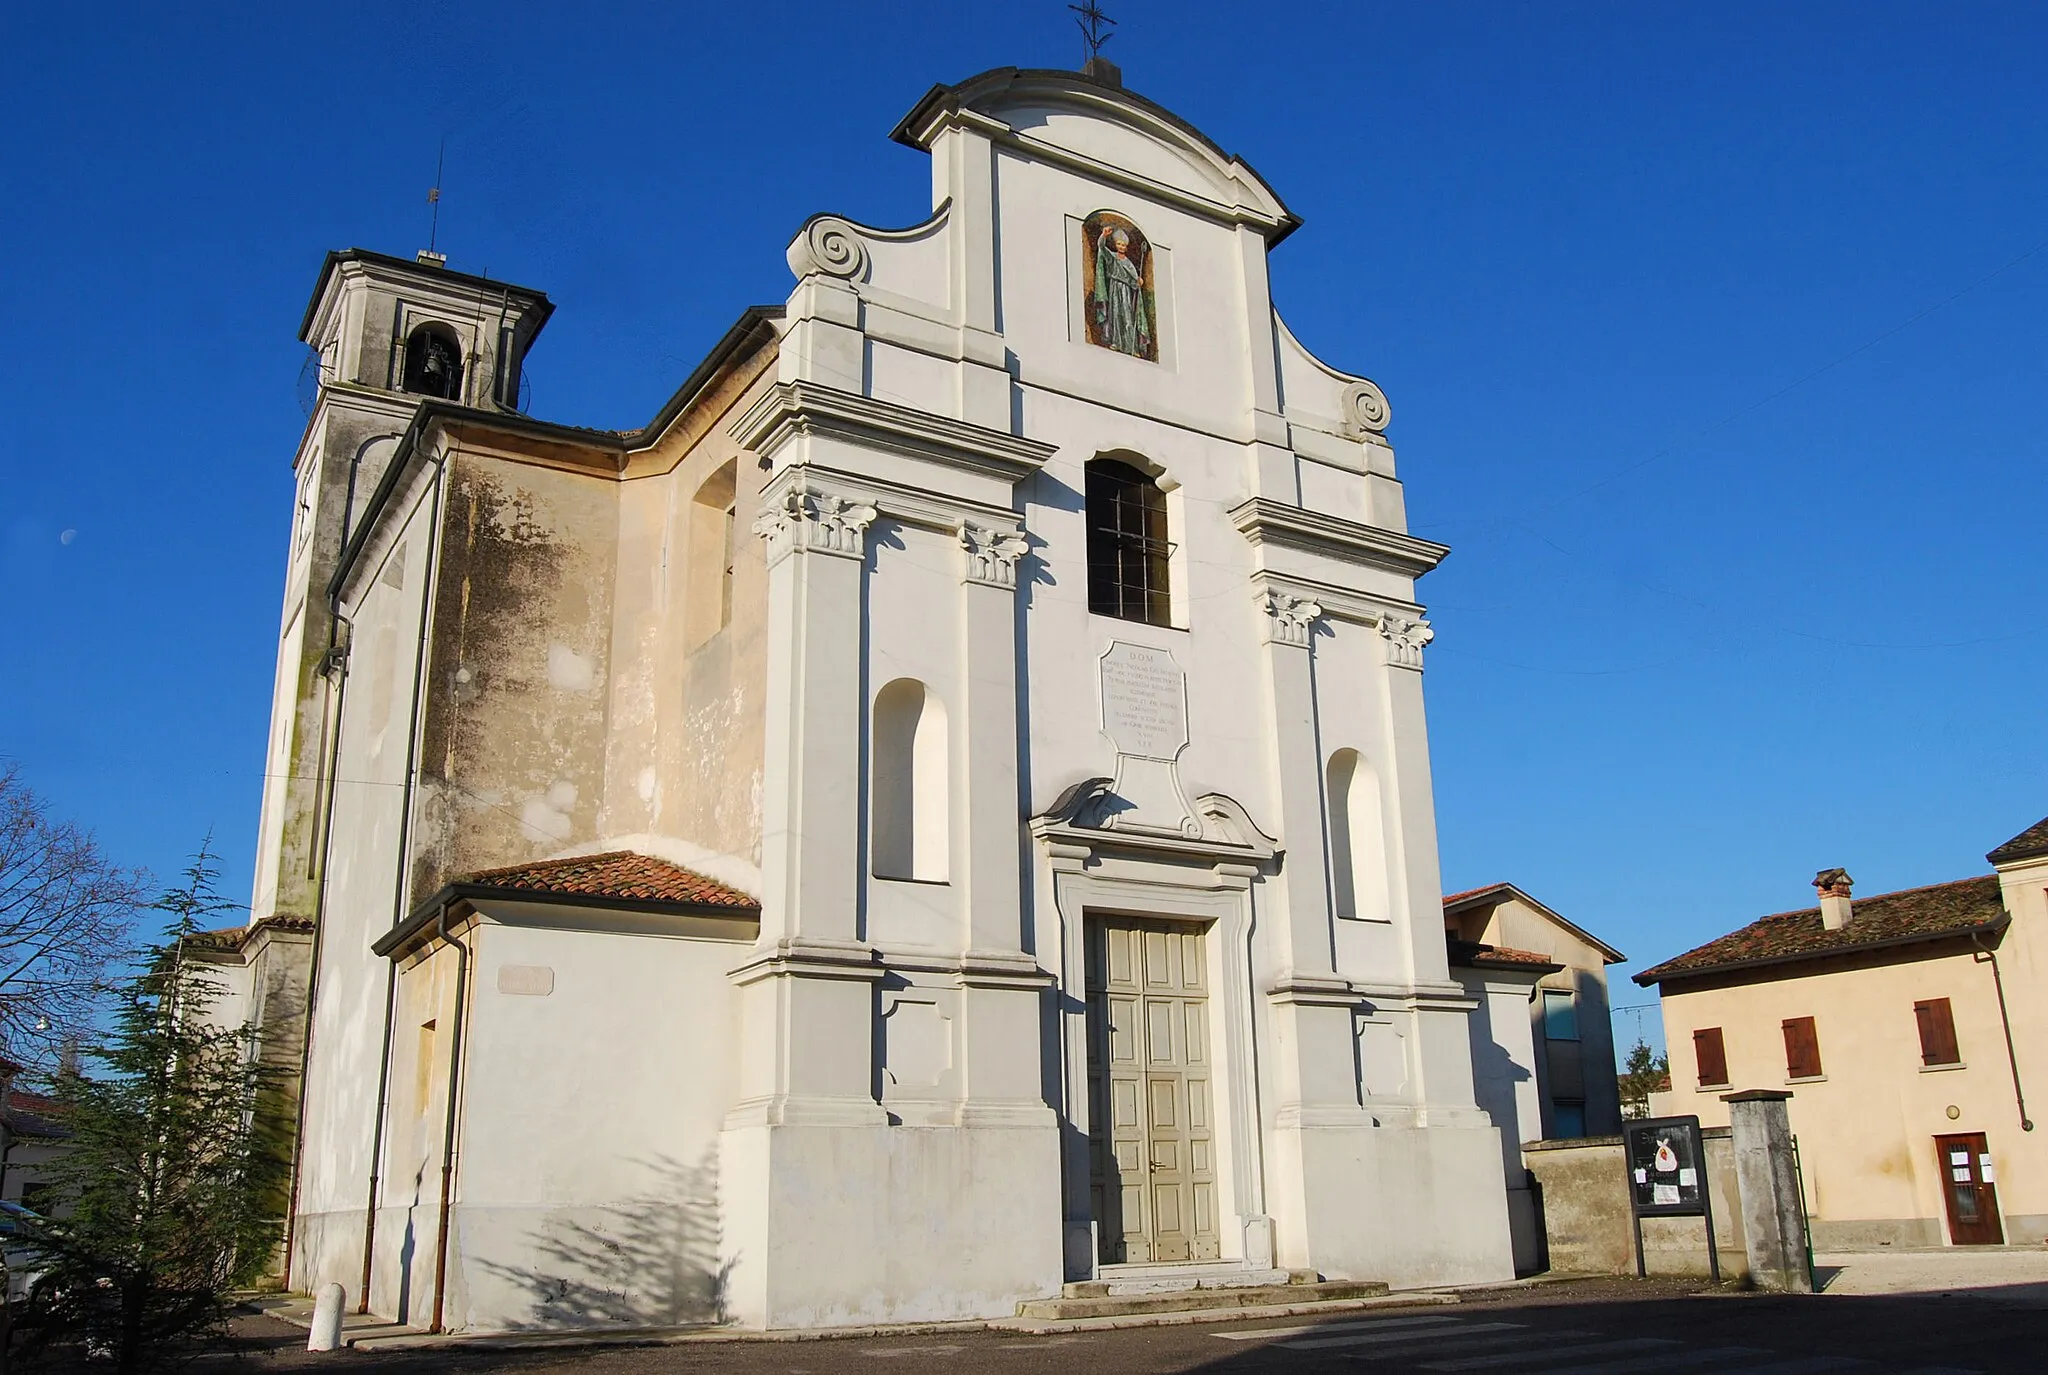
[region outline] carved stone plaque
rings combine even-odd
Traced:
[[[1172,761],[1188,741],[1185,674],[1168,651],[1115,641],[1100,660],[1103,727],[1121,755]]]

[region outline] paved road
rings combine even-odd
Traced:
[[[845,1370],[910,1375],[1073,1375],[1097,1371],[1152,1375],[1235,1375],[1270,1371],[1288,1375],[1369,1375],[1422,1370],[1437,1375],[1784,1375],[1950,1375],[2048,1371],[2048,1312],[1977,1297],[1838,1297],[1696,1296],[1676,1282],[1603,1281],[1545,1286],[1446,1308],[1388,1310],[1305,1319],[1031,1335],[980,1330],[801,1342],[743,1342],[642,1347],[305,1355],[303,1331],[248,1330],[252,1345],[270,1348],[241,1371],[319,1368],[338,1375],[569,1371],[584,1375],[662,1375],[699,1371],[735,1375],[834,1375]]]

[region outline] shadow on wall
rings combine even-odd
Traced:
[[[725,1322],[728,1270],[720,1264],[715,1159],[709,1155],[695,1167],[663,1156],[646,1162],[651,1184],[643,1194],[608,1205],[557,1210],[532,1235],[531,1266],[521,1267],[481,1259],[479,1268],[528,1292],[529,1316],[506,1322],[511,1330],[610,1327],[658,1327]]]

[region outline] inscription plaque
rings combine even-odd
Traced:
[[[1168,651],[1115,641],[1100,660],[1103,727],[1121,755],[1172,761],[1188,741],[1185,674]]]

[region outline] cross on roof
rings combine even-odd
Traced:
[[[1068,8],[1078,14],[1077,25],[1082,29],[1090,60],[1098,57],[1102,48],[1114,35],[1104,32],[1104,25],[1114,27],[1117,22],[1102,11],[1095,0],[1083,0],[1082,4],[1069,4]]]

